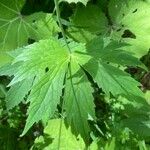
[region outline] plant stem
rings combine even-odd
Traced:
[[[60,28],[64,39],[66,43],[69,53],[71,53],[71,51],[69,46],[67,40],[64,29],[63,28],[62,22],[61,21],[60,12],[58,0],[54,0],[55,4],[56,12],[57,18],[59,25]]]

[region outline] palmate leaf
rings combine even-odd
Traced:
[[[57,42],[57,40],[52,38],[51,40],[45,40],[35,44],[27,46],[20,56],[19,54],[16,58],[13,63],[13,67],[16,63],[24,61],[22,62],[25,62],[19,66],[16,70],[15,76],[10,85],[15,85],[19,83],[17,82],[22,82],[26,79],[30,79],[32,77],[30,76],[35,77],[33,85],[28,101],[30,101],[30,106],[28,111],[29,117],[28,117],[26,126],[23,134],[32,126],[34,122],[37,122],[46,116],[51,116],[55,112],[57,104],[59,101],[61,94],[61,90],[63,87],[63,79],[65,75],[66,69],[68,65],[68,58],[67,51],[63,48],[62,48],[60,43]],[[47,69],[50,71],[46,72],[46,70]],[[44,47],[44,52],[43,50]]]
[[[106,94],[111,93],[115,96],[122,95],[126,97],[131,100],[137,100],[133,98],[134,96],[143,97],[142,92],[138,89],[139,83],[133,79],[127,74],[115,67],[110,64],[107,64],[108,60],[103,57],[104,52],[100,51],[99,49],[95,49],[96,53],[101,57],[96,57],[95,53],[91,52],[85,44],[79,43],[74,42],[70,40],[68,41],[68,45],[71,51],[69,54],[68,48],[64,40],[50,37],[52,38],[40,41],[30,45],[17,50],[11,54],[13,60],[11,64],[3,66],[0,70],[0,74],[5,75],[14,76],[14,77],[8,86],[18,87],[18,91],[21,91],[21,85],[20,87],[16,84],[22,84],[26,80],[35,79],[32,83],[31,87],[25,89],[26,92],[22,94],[20,92],[20,98],[23,99],[23,95],[26,95],[28,90],[31,90],[27,100],[30,104],[27,114],[28,116],[25,128],[22,135],[24,135],[34,123],[39,121],[45,118],[52,117],[57,108],[57,104],[59,104],[61,95],[64,102],[64,106],[63,110],[65,111],[67,124],[71,125],[72,129],[76,135],[81,134],[85,141],[88,141],[89,130],[88,119],[95,119],[94,110],[94,105],[92,93],[94,93],[88,80],[86,70],[93,77],[94,81],[98,83],[99,87],[101,87]],[[12,101],[8,102],[10,108],[14,107],[17,104],[22,100],[17,100],[13,104]],[[111,48],[116,50],[119,47],[112,42],[112,44],[108,44]],[[10,89],[9,95],[13,95],[15,91]],[[104,48],[104,51],[108,50],[110,53],[110,48]],[[62,93],[62,89],[64,89],[64,93]],[[126,66],[126,63],[121,64]],[[96,44],[94,48],[97,48]],[[131,60],[135,61],[136,59]],[[119,63],[119,57],[118,60]]]
[[[119,40],[121,39],[132,45],[131,47],[126,47],[125,50],[130,51],[136,54],[136,56],[140,57],[144,55],[148,52],[150,45],[150,24],[148,23],[149,21],[150,15],[150,3],[146,2],[148,1],[138,0],[111,0],[109,4],[109,13],[111,17],[111,19],[113,23],[113,27],[114,29],[112,33],[112,37],[115,39]]]
[[[24,131],[22,135],[24,135],[33,124],[44,118],[47,118],[47,116],[52,117],[56,109],[58,103],[62,94],[63,85],[69,62],[76,66],[76,67],[71,69],[72,73],[74,73],[80,69],[80,67],[74,54],[70,62],[70,55],[67,51],[67,47],[63,40],[59,40],[52,38],[48,40],[44,40],[34,44],[33,44],[21,49],[22,53],[20,54],[16,51],[15,57],[12,64],[3,66],[0,73],[2,75],[6,74],[12,76],[10,75],[15,75],[9,86],[12,86],[12,89],[17,88],[18,92],[22,90],[22,86],[18,86],[32,77],[35,77],[28,100],[30,104],[28,111],[28,117],[26,125]],[[87,89],[81,91],[75,87],[76,92],[77,96],[77,100],[72,98],[74,97],[74,93],[71,92],[71,96],[66,92],[64,100],[65,100],[65,107],[68,119],[68,123],[77,128],[76,129],[76,133],[86,130],[80,134],[84,137],[86,137],[89,130],[85,129],[89,129],[87,121],[88,115],[94,117],[94,107],[92,94],[92,90],[83,70],[82,72],[82,76],[85,76],[85,80],[81,85],[80,83],[80,88],[87,87]],[[9,104],[9,108],[12,108],[22,100],[22,96],[21,93],[14,103],[10,103],[14,100],[10,100],[11,96],[15,93],[11,88],[8,96],[10,101]],[[83,49],[87,50],[85,48],[85,44],[77,44],[72,41],[69,45],[72,49],[72,51]],[[75,121],[83,119],[83,125],[76,127],[75,123],[77,122]],[[70,79],[68,79],[66,85],[66,90],[69,90],[71,85],[71,89],[73,90],[71,84],[70,86]],[[74,80],[73,78],[73,83],[80,82],[80,77]],[[68,104],[72,101],[74,108],[69,108]],[[76,115],[72,117],[72,115],[68,113],[73,111]],[[86,94],[86,92],[89,88],[89,94]],[[86,62],[86,58],[81,61]],[[85,101],[87,105],[84,104]]]
[[[0,3],[0,47],[1,53],[0,58],[2,58],[0,62],[7,61],[8,58],[2,52],[2,51],[7,50],[12,50],[27,44],[29,39],[32,39],[37,41],[41,39],[47,38],[50,36],[55,35],[58,33],[59,29],[51,14],[41,13],[43,12],[36,13],[29,16],[24,16],[21,14],[21,10],[23,6],[25,1],[23,0],[11,0],[13,1],[5,0],[1,0]]]

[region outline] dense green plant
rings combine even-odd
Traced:
[[[35,2],[34,0],[0,0],[0,61],[1,89],[0,93],[1,103],[0,114],[2,119],[7,115],[6,123],[1,121],[0,131],[8,128],[8,134],[15,134],[14,132],[18,130],[17,136],[25,137],[24,141],[28,140],[28,135],[33,140],[35,135],[41,134],[35,141],[30,149],[67,149],[73,150],[86,149],[90,149],[94,150],[102,148],[106,150],[127,149],[137,149],[144,150],[149,149],[150,139],[150,120],[149,91],[149,84],[150,76],[148,71],[149,69],[150,27],[149,19],[150,15],[150,4],[148,0],[98,0],[94,1],[82,0],[77,0],[54,1],[48,0]],[[26,113],[27,108],[27,117],[24,129],[19,129],[21,122],[25,122]],[[31,133],[26,134],[33,125],[35,130],[32,128]],[[42,135],[41,128],[45,128]],[[4,142],[5,137],[0,137]],[[14,119],[10,118],[15,115]],[[38,7],[33,8],[34,5]]]

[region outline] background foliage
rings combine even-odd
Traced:
[[[63,0],[59,1],[47,0],[0,0],[0,141],[2,150],[24,150],[28,149],[33,150],[82,150],[86,149],[95,150],[99,149],[108,150],[149,150],[150,148],[150,58],[149,47],[150,49],[150,0]]]

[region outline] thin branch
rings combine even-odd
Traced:
[[[58,0],[54,0],[55,4],[56,12],[57,18],[59,25],[60,28],[64,39],[66,43],[69,53],[71,53],[71,50],[68,44],[67,40],[64,29],[63,28],[62,22],[61,21],[60,12]]]

